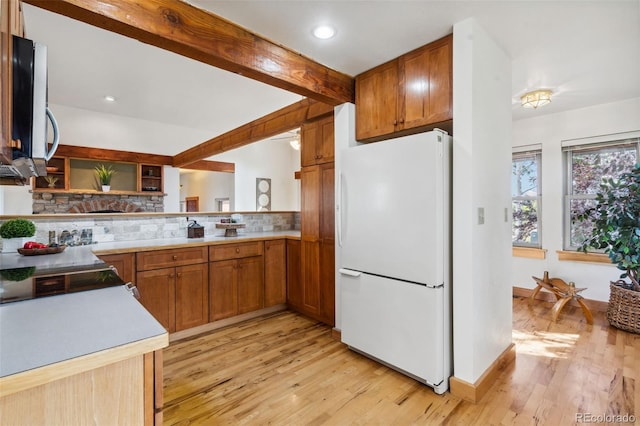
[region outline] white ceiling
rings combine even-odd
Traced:
[[[310,0],[282,1],[252,0],[234,1],[190,0],[193,5],[209,10],[256,33],[346,74],[355,75],[451,32],[454,23],[472,17],[502,46],[513,60],[513,119],[520,119],[640,96],[640,0],[562,1],[525,1],[513,0],[491,1],[314,1]],[[213,137],[301,99],[300,95],[287,92],[67,18],[24,4],[27,36],[49,46],[49,99],[52,103],[210,131]],[[519,107],[519,95],[541,87],[554,90],[553,102],[543,109],[530,110]],[[311,37],[311,29],[319,23],[330,23],[338,29],[334,39],[320,41]],[[111,105],[102,101],[107,93],[119,99]],[[176,153],[187,148],[176,144]]]

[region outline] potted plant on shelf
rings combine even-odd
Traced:
[[[608,321],[614,327],[640,334],[640,285],[638,274],[640,267],[640,162],[629,172],[623,173],[618,180],[604,179],[596,196],[596,205],[577,217],[581,220],[588,219],[592,221],[593,227],[591,236],[586,239],[578,249],[586,253],[590,249],[603,250],[622,273],[619,280],[610,283],[610,298],[607,314]]]
[[[55,188],[55,186],[58,180],[58,177],[52,176],[45,176],[44,178],[47,183],[49,188]]]
[[[102,187],[102,192],[110,192],[110,186],[111,180],[113,176],[116,172],[111,165],[107,166],[103,164],[98,164],[95,168],[96,173],[99,181]]]
[[[2,237],[2,252],[5,253],[16,252],[18,248],[22,248],[25,242],[31,237],[35,236],[35,224],[31,221],[19,218],[17,219],[9,219],[0,226],[0,237]]]

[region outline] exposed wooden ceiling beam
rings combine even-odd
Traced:
[[[135,152],[77,146],[60,144],[56,152],[55,156],[107,161],[126,162],[140,163],[152,165],[173,165],[173,157],[164,155]],[[199,170],[225,172],[229,172],[233,173],[235,170],[235,164],[226,162],[201,160],[193,163],[184,168]]]
[[[252,79],[332,105],[354,101],[354,79],[316,62],[294,51],[263,38],[211,13],[181,1],[173,0],[23,0],[24,2],[138,40]]]
[[[262,117],[182,152],[173,157],[173,167],[184,167],[201,159],[265,139],[299,127],[307,121],[333,112],[333,106],[309,99],[304,99],[300,101]]]
[[[235,163],[222,162],[216,161],[201,160],[184,166],[181,168],[188,169],[192,169],[199,170],[220,172],[233,173],[235,172]]]

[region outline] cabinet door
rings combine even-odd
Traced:
[[[109,265],[115,267],[119,276],[123,281],[128,282],[134,282],[135,274],[135,260],[134,253],[122,253],[124,254],[100,255],[98,257]]]
[[[176,267],[175,300],[175,323],[176,331],[182,330],[207,323],[209,319],[209,298],[208,263]]]
[[[331,326],[335,326],[335,246],[333,241],[326,240],[320,243],[320,267],[319,290],[320,297],[319,308],[319,316],[322,321]]]
[[[17,0],[0,2],[0,163],[5,164],[12,164],[12,158],[11,141],[12,143],[11,126],[12,118],[11,114],[12,108],[12,36],[11,38],[15,23],[13,22],[14,12],[13,10],[18,4]]]
[[[210,269],[209,274],[209,315],[210,321],[213,321],[237,315],[238,311],[238,307],[237,274],[236,270],[237,266],[237,260],[227,260],[223,261],[212,262],[208,265]]]
[[[334,161],[334,117],[331,115],[314,121],[304,123],[301,129],[301,166],[306,167]]]
[[[237,298],[238,302],[238,314],[254,311],[260,309],[264,306],[264,261],[262,256],[256,256],[237,260],[237,280],[238,294]]]
[[[301,241],[302,273],[302,287],[303,291],[302,298],[302,309],[314,316],[319,314],[320,292],[320,243],[311,241]]]
[[[329,163],[334,161],[334,153],[335,149],[334,136],[335,131],[334,126],[334,116],[332,115],[320,120],[318,124],[320,129],[319,134],[320,138],[316,147],[317,156],[319,164]]]
[[[400,129],[411,129],[451,119],[452,115],[452,92],[451,88],[452,80],[452,57],[450,38],[445,38],[411,52],[401,57],[399,63],[400,89],[401,97],[398,114]]]
[[[450,36],[442,40],[442,44],[433,47],[430,53],[429,76],[429,112],[427,120],[430,124],[452,119],[453,118],[452,83],[452,37]]]
[[[264,263],[265,276],[264,281],[264,307],[268,307],[274,305],[286,303],[286,252],[285,239],[281,240],[265,241],[264,246],[265,248]]]
[[[320,261],[319,284],[320,303],[319,304],[319,318],[324,322],[332,326],[335,325],[335,250],[334,246],[335,242],[334,187],[334,169],[333,164],[327,164],[322,166],[321,171],[321,197],[320,220]]]
[[[319,223],[320,199],[321,195],[320,191],[321,179],[319,166],[303,167],[301,173],[301,235],[303,240],[312,241],[317,241],[319,238]]]
[[[335,188],[334,184],[335,180],[335,172],[333,163],[321,165],[319,173],[320,173],[320,201],[318,215],[319,213],[319,237],[321,241],[328,240],[334,241],[335,236],[335,194]]]
[[[356,140],[362,140],[392,133],[396,130],[398,102],[398,60],[393,60],[357,76],[355,80],[356,130]]]
[[[294,308],[300,309],[302,305],[301,269],[301,254],[300,241],[296,240],[287,240],[286,246],[287,258],[287,303]]]
[[[312,166],[316,164],[317,148],[316,148],[321,138],[320,129],[317,121],[305,123],[301,126],[301,153],[300,151],[301,159],[301,167]]]
[[[168,268],[151,271],[138,272],[136,278],[136,285],[140,294],[140,303],[170,332],[175,332],[175,272],[174,268]]]

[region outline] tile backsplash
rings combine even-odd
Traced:
[[[216,229],[214,225],[224,219],[229,218],[230,214],[204,214],[190,215],[186,213],[178,215],[147,215],[141,213],[134,215],[124,215],[120,217],[111,215],[103,217],[70,216],[66,215],[60,218],[31,216],[27,218],[36,224],[36,234],[33,239],[48,244],[51,230],[59,241],[61,235],[68,238],[76,244],[87,242],[89,234],[93,243],[120,241],[132,241],[165,238],[179,238],[187,236],[187,226],[193,219],[204,227],[205,236],[224,235],[224,229]],[[262,213],[242,213],[230,215],[238,222],[247,224],[245,228],[238,229],[239,234],[300,229],[300,214],[295,212]]]

